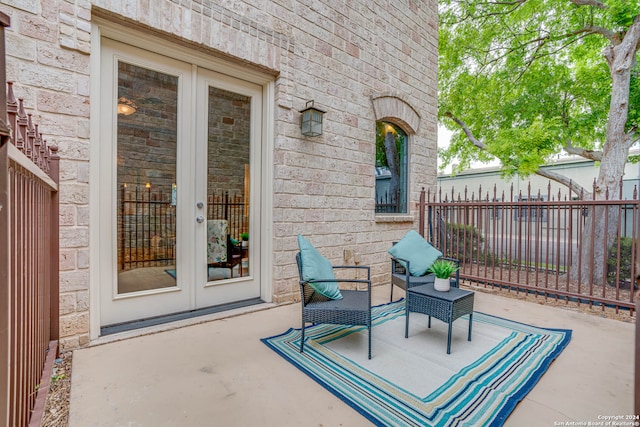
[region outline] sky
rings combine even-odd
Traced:
[[[438,128],[438,133],[437,142],[438,148],[444,148],[448,147],[452,133],[452,132],[444,127],[439,125]],[[482,168],[494,166],[498,166],[500,162],[496,161],[487,163],[483,163],[478,161],[478,162],[471,162],[471,168]],[[444,169],[443,173],[447,174],[451,172],[451,164]],[[441,162],[438,158],[438,173],[440,173],[440,166]]]

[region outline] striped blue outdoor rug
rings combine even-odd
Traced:
[[[472,342],[467,341],[468,319],[462,318],[454,322],[451,355],[446,354],[447,324],[434,319],[429,330],[426,316],[412,313],[408,340],[404,338],[404,300],[373,307],[372,360],[367,359],[366,328],[334,325],[316,325],[308,328],[304,353],[299,352],[299,329],[292,329],[280,335],[262,339],[264,343],[377,425],[384,426],[501,426],[519,401],[532,389],[551,363],[570,342],[571,330],[544,329],[480,313],[474,311]]]

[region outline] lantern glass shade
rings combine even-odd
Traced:
[[[137,107],[134,102],[130,100],[125,97],[120,97],[118,100],[117,109],[117,113],[120,115],[125,115],[127,116],[132,114],[136,112],[137,111]]]
[[[314,101],[307,102],[307,106],[304,110],[300,111],[301,115],[301,133],[306,136],[317,136],[322,134],[323,128],[323,115],[325,112],[314,107],[313,104]]]

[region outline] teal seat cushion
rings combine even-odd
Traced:
[[[412,276],[423,276],[437,259],[444,254],[431,245],[418,233],[414,230],[410,230],[405,236],[388,251],[393,257],[403,259],[409,261],[409,271]],[[406,263],[402,261],[399,262],[406,268]]]
[[[313,282],[309,284],[317,293],[331,299],[341,299],[343,298],[338,286],[333,270],[332,266],[329,260],[321,255],[313,245],[303,236],[298,234],[298,244],[300,252],[302,269],[302,280],[305,281],[326,279],[335,281],[321,282]]]

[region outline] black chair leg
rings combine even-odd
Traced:
[[[372,327],[370,323],[368,326],[368,359],[371,359],[371,333]]]
[[[302,354],[304,345],[305,337],[305,323],[304,320],[302,323],[301,334],[300,351]]]
[[[405,338],[408,338],[409,322],[409,315],[410,311],[409,311],[407,306],[405,306],[406,313],[405,314],[406,318],[405,319]]]

